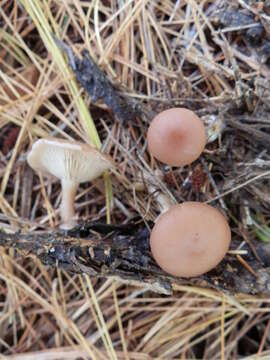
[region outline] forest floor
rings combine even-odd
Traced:
[[[0,257],[0,359],[32,360],[73,359],[122,359],[139,360],[162,359],[270,359],[270,354],[270,126],[270,3],[266,1],[185,0],[181,1],[123,0],[98,0],[92,1],[2,0],[0,6],[0,228]],[[39,252],[48,245],[44,239],[48,236],[55,241],[62,236],[60,243],[73,244],[75,239],[85,244],[90,233],[101,243],[108,237],[95,229],[85,235],[85,224],[103,224],[103,231],[111,224],[111,234],[124,241],[119,234],[135,221],[149,229],[160,212],[156,194],[164,194],[173,204],[185,201],[202,201],[219,208],[228,219],[232,232],[232,246],[223,263],[212,272],[197,279],[185,281],[167,278],[156,268],[145,269],[132,258],[128,267],[105,275],[104,264],[96,266],[98,277],[89,276],[82,257],[79,272],[61,258],[59,247],[57,257],[44,258]],[[37,175],[25,162],[34,140],[47,137],[54,137],[91,143],[112,157],[115,164],[114,171],[90,183],[81,184],[76,195],[76,211],[80,224],[76,233],[59,233],[61,188],[58,180]],[[148,154],[146,139],[147,128],[156,113],[175,106],[189,108],[202,118],[207,128],[208,143],[200,159],[188,166],[176,168],[163,165]],[[96,63],[95,87],[86,92],[77,80],[78,76],[63,49],[65,43],[77,59],[85,59],[85,50]],[[107,87],[113,91],[112,98],[101,92]],[[135,232],[131,241],[139,240]],[[135,251],[146,251],[143,247]]]

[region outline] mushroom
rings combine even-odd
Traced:
[[[36,171],[48,175],[52,175],[61,180],[62,190],[62,198],[60,210],[62,221],[60,228],[67,230],[73,228],[77,223],[74,217],[74,201],[77,189],[80,183],[90,181],[98,177],[106,170],[112,168],[112,162],[105,155],[101,154],[98,150],[91,146],[80,142],[71,142],[55,138],[41,139],[34,143],[30,152],[27,157],[28,164]]]
[[[171,206],[175,204],[174,200],[172,196],[169,192],[165,193],[160,189],[160,185],[162,185],[162,183],[161,179],[163,174],[160,170],[156,169],[153,173],[153,175],[148,172],[144,171],[142,181],[146,186],[148,191],[152,198],[156,201],[158,209],[161,214],[167,211]]]
[[[186,202],[172,206],[167,212],[160,215],[153,228],[150,237],[150,244],[152,255],[160,267],[166,272],[172,275],[187,278],[201,275],[216,267],[224,257],[229,247],[231,240],[231,235],[230,228],[224,216],[215,208],[204,203],[194,202]]]
[[[205,147],[206,141],[206,133],[203,122],[197,116],[194,112],[184,108],[171,108],[173,109],[165,110],[156,116],[151,123],[147,133],[148,147],[149,151],[155,158],[164,163],[173,166],[183,166],[191,163],[199,157]]]

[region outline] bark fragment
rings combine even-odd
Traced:
[[[221,264],[210,272],[197,278],[185,279],[170,276],[158,268],[151,255],[149,245],[149,230],[141,224],[133,223],[117,226],[112,225],[87,223],[89,224],[80,225],[72,231],[66,232],[36,233],[20,233],[8,234],[0,229],[0,246],[19,249],[36,256],[46,265],[54,267],[56,266],[75,273],[86,273],[91,276],[100,277],[111,277],[148,287],[152,291],[170,295],[174,284],[191,285],[206,287],[233,294],[241,292],[251,294],[270,294],[270,257],[266,255],[270,253],[270,245],[256,243],[256,249],[259,259],[254,256],[249,248],[245,248],[248,254],[244,256],[244,261],[249,265],[245,268],[235,255],[227,254]],[[248,268],[253,269],[251,273]]]

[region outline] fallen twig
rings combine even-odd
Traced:
[[[131,121],[140,113],[136,102],[132,103],[122,96],[106,75],[98,66],[94,61],[88,51],[84,50],[82,54],[82,60],[74,56],[71,48],[60,40],[53,36],[57,46],[67,54],[69,61],[69,63],[75,75],[77,80],[80,84],[90,96],[92,101],[95,102],[102,98],[107,106],[112,109],[118,121],[125,122]]]
[[[245,261],[252,273],[237,260],[237,250],[234,255],[228,254],[223,262],[216,268],[210,272],[197,278],[187,279],[172,277],[161,271],[152,258],[149,246],[149,230],[142,225],[133,223],[125,225],[112,225],[88,223],[80,226],[69,232],[31,233],[24,233],[18,232],[10,235],[0,230],[0,246],[22,250],[28,254],[34,254],[46,265],[60,267],[75,273],[84,273],[96,277],[115,277],[119,280],[126,281],[148,287],[152,291],[168,295],[172,293],[173,284],[189,284],[205,287],[205,286],[231,293],[245,292],[251,294],[261,293],[270,294],[270,282],[269,261],[265,255],[270,251],[269,246],[258,244],[256,250],[259,255],[263,253],[262,263],[256,259],[248,248]]]

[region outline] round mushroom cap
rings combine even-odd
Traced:
[[[183,166],[191,163],[199,157],[203,150],[206,144],[206,133],[203,122],[200,119],[194,112],[184,108],[172,108],[162,112],[155,117],[151,123],[147,133],[148,147],[150,153],[158,160],[168,165],[175,166]]]
[[[150,237],[150,245],[152,254],[157,263],[163,270],[172,275],[187,278],[201,275],[216,267],[224,257],[229,247],[231,240],[231,233],[230,228],[225,218],[220,211],[211,206],[204,203],[194,202],[185,202],[185,203],[174,205],[165,213],[160,216],[153,228]]]
[[[104,155],[90,145],[79,142],[71,142],[61,139],[53,138],[51,139],[40,139],[34,143],[30,152],[28,155],[27,160],[29,164],[33,169],[46,175],[52,175],[62,180],[65,180],[80,183],[93,180],[99,176],[106,170],[112,168],[112,162]]]

